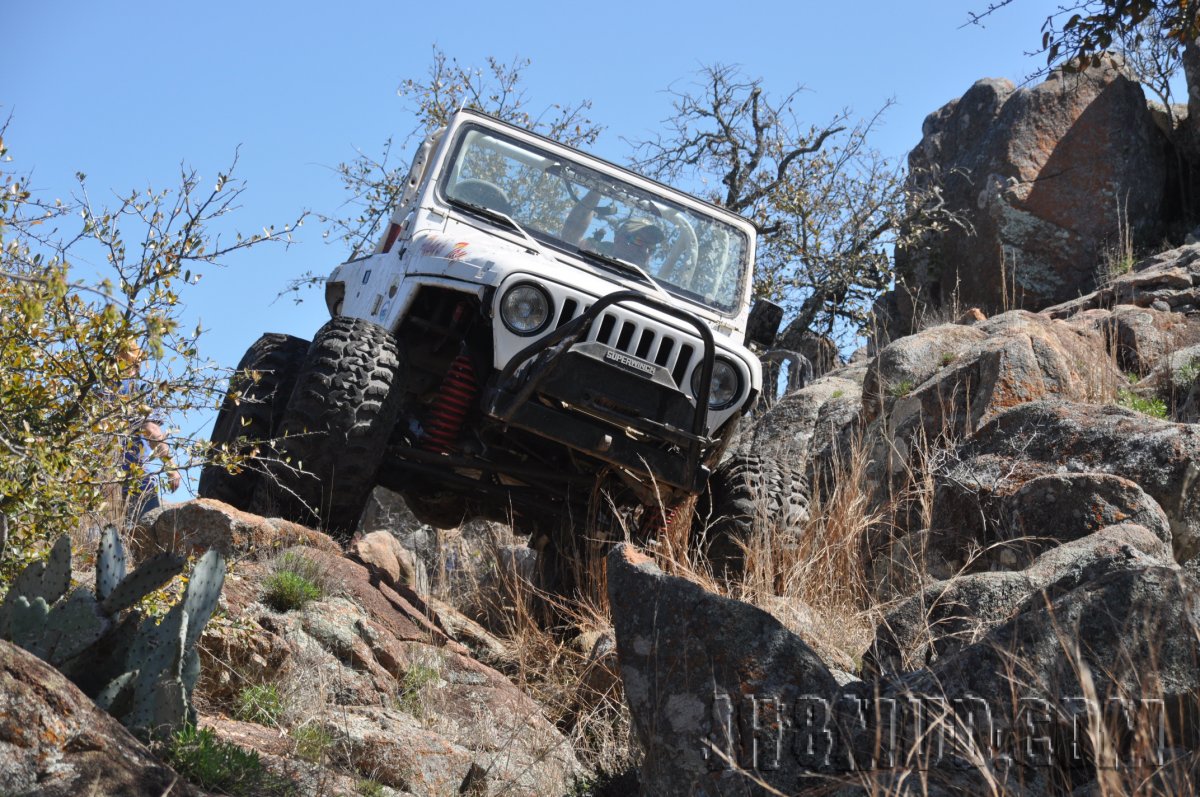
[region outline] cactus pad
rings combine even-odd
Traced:
[[[48,604],[53,604],[65,595],[70,587],[71,575],[71,546],[69,537],[64,534],[57,539],[47,560],[41,579],[41,587],[39,595],[45,599]]]
[[[23,595],[18,595],[11,604],[11,638],[13,643],[39,657],[44,658],[50,641],[45,634],[46,621],[49,614],[49,608],[44,599],[36,596],[32,600]]]
[[[98,707],[116,716],[125,713],[131,693],[131,688],[136,672],[127,672],[120,675],[107,684],[96,696],[95,701]]]
[[[126,575],[127,565],[127,556],[118,532],[115,526],[109,525],[103,530],[98,551],[96,565],[96,595],[99,600],[106,600]]]
[[[117,614],[166,584],[183,570],[186,561],[174,554],[161,554],[145,561],[135,570],[123,578],[101,604],[101,608],[108,614]]]
[[[48,614],[43,632],[49,641],[45,659],[57,667],[84,651],[103,636],[112,625],[110,620],[102,614],[93,594],[85,587],[79,587],[65,600],[58,602]]]
[[[209,549],[195,566],[190,577],[184,601],[184,607],[188,617],[188,632],[184,649],[190,649],[194,647],[218,603],[225,578],[225,564],[223,556],[214,549]]]

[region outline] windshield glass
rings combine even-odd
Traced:
[[[747,238],[738,228],[630,184],[490,130],[469,126],[464,128],[440,185],[444,196],[460,203],[485,207],[508,216],[537,240],[574,253],[580,251],[601,255],[595,261],[614,258],[637,265],[667,290],[726,312],[733,312],[739,302],[747,261]]]

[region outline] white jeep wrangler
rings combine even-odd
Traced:
[[[317,524],[344,538],[352,532],[372,489],[378,484],[401,492],[419,519],[448,528],[472,516],[511,520],[528,529],[595,506],[595,495],[606,494],[609,507],[668,507],[703,490],[738,422],[763,390],[760,363],[748,343],[770,344],[780,321],[779,309],[767,302],[750,309],[756,228],[746,219],[609,163],[479,113],[463,110],[418,149],[398,206],[373,253],[338,265],[325,284],[331,319],[310,342],[276,333],[260,337],[240,364],[213,432],[213,441],[256,456],[255,465],[230,472],[210,465],[201,476],[200,495]]]

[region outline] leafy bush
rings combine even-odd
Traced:
[[[223,173],[205,189],[197,172],[185,170],[173,191],[144,190],[117,197],[114,207],[94,206],[88,195],[85,174],[78,174],[80,199],[45,201],[13,170],[0,127],[0,517],[0,587],[23,565],[43,554],[55,537],[74,530],[86,514],[108,508],[110,522],[121,519],[111,508],[122,501],[122,484],[148,474],[124,471],[122,455],[152,411],[168,421],[182,412],[213,405],[222,387],[222,373],[201,360],[197,346],[199,332],[180,329],[181,289],[200,280],[200,268],[216,264],[231,253],[278,236],[270,229],[223,245],[210,234],[207,227],[234,208],[242,187]],[[130,372],[118,357],[139,350],[154,362],[130,390]],[[77,278],[74,261],[105,264],[105,272],[88,282]],[[188,445],[188,460],[206,457],[206,445],[177,440]]]

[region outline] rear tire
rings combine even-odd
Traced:
[[[734,456],[722,463],[711,475],[707,489],[698,502],[697,515],[692,531],[693,543],[708,560],[715,575],[728,579],[739,578],[745,571],[745,546],[757,539],[783,534],[798,535],[808,516],[808,486],[803,476],[777,460],[750,454]]]
[[[253,457],[255,450],[267,446],[277,430],[301,364],[309,346],[309,341],[289,335],[268,332],[251,345],[237,366],[213,428],[210,441],[215,445],[224,445],[232,452],[243,457]],[[219,500],[243,510],[249,509],[254,492],[261,478],[261,465],[248,461],[234,473],[216,464],[205,465],[201,472],[198,489],[199,496]],[[258,373],[257,381],[250,376]]]
[[[257,510],[323,528],[336,538],[347,540],[355,529],[376,481],[376,476],[400,409],[402,363],[396,344],[388,330],[374,323],[347,317],[335,317],[317,333],[297,376],[295,387],[280,424],[274,460],[266,464],[270,477],[259,485],[254,501]]]

